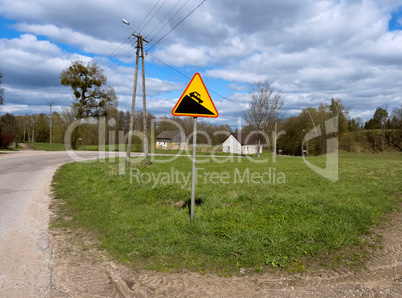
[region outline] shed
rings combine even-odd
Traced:
[[[164,131],[159,134],[156,138],[156,149],[161,149],[184,150],[188,148],[187,144],[187,140],[184,134],[182,133],[178,130],[174,131]]]

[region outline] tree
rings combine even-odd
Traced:
[[[391,118],[392,118],[391,122],[392,128],[401,129],[402,129],[402,105],[399,107],[395,107],[392,111]]]
[[[251,102],[249,108],[244,114],[245,120],[250,127],[256,132],[258,141],[258,145],[257,156],[259,157],[261,139],[262,137],[262,133],[266,132],[273,131],[275,123],[280,113],[283,103],[283,101],[281,97],[281,93],[274,93],[274,89],[271,87],[269,82],[266,80],[261,82],[257,82],[253,85],[250,86],[250,92]]]
[[[7,113],[6,114],[0,117],[0,148],[6,148],[12,143],[15,141],[15,136],[17,132],[17,124],[16,117],[11,114]]]
[[[375,112],[373,117],[373,121],[375,128],[381,128],[381,148],[382,152],[384,150],[385,134],[385,127],[388,117],[387,107],[381,108],[383,107],[378,107]]]
[[[49,142],[50,140],[50,135],[49,116],[43,113],[40,113],[37,117],[36,125],[35,130],[35,141],[38,142]]]
[[[1,82],[2,84],[1,80],[3,76],[1,72],[0,74],[0,105],[3,105],[4,103],[4,90],[5,89],[1,88]]]
[[[348,121],[348,111],[344,106],[340,98],[335,98],[337,99],[331,98],[331,103],[329,107],[329,112],[332,118],[333,117],[338,116],[338,125],[339,133],[342,134],[346,132],[347,131]]]
[[[74,61],[71,66],[61,72],[60,76],[61,84],[72,88],[74,95],[73,107],[76,111],[76,118],[81,119],[85,117],[95,117],[106,116],[109,107],[117,107],[117,99],[114,88],[107,86],[107,79],[101,67],[95,63],[88,63],[85,65],[80,61]]]
[[[378,107],[374,113],[373,120],[374,128],[376,129],[380,129],[383,127],[385,127],[385,124],[388,118],[388,113],[386,108]]]

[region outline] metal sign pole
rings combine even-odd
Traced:
[[[192,167],[192,179],[191,198],[191,204],[190,217],[190,221],[194,221],[195,198],[195,192],[196,172],[196,148],[197,128],[197,117],[194,117],[193,128],[193,148]]]

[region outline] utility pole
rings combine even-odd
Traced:
[[[52,105],[55,103],[51,102],[49,103],[50,107],[50,149],[52,149]]]
[[[141,48],[142,68],[142,80],[143,100],[143,135],[144,133],[143,140],[144,160],[144,164],[148,166],[148,145],[147,130],[147,126],[146,105],[146,99],[145,78],[144,55],[144,51],[143,42],[144,40],[141,35],[139,38],[139,42],[141,43]]]
[[[130,118],[129,130],[127,151],[126,156],[126,166],[128,166],[130,162],[130,157],[132,141],[135,112],[135,105],[136,93],[138,77],[138,70],[139,58],[142,58],[142,78],[143,100],[143,124],[144,128],[143,130],[144,138],[143,136],[144,161],[145,165],[148,165],[148,141],[147,137],[146,104],[145,77],[144,58],[144,52],[143,41],[148,42],[139,33],[138,35],[132,34],[133,36],[137,38],[136,55],[135,73],[134,78],[134,83],[132,100],[132,104]],[[130,26],[136,31],[130,24],[127,20],[123,19],[123,23]],[[141,57],[140,54],[140,49],[141,51]]]
[[[130,157],[132,140],[133,132],[134,121],[135,111],[135,106],[136,92],[137,86],[138,72],[139,52],[139,44],[137,41],[136,60],[135,69],[134,82],[132,99],[132,103],[130,116],[130,120],[128,137],[128,141],[126,159],[126,166],[128,166],[130,162]]]

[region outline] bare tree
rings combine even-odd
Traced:
[[[391,116],[392,120],[392,127],[394,128],[402,129],[402,105],[399,107],[395,107],[393,108]]]
[[[0,74],[0,105],[3,105],[4,101],[4,90],[5,89],[1,88],[1,82],[2,84],[1,80],[3,76],[1,72]]]
[[[258,143],[257,156],[259,157],[262,133],[266,132],[266,133],[274,131],[275,124],[283,104],[281,93],[275,91],[270,85],[269,81],[266,80],[261,82],[257,82],[251,85],[249,90],[251,99],[249,109],[244,114],[247,124],[253,128],[257,135]]]

